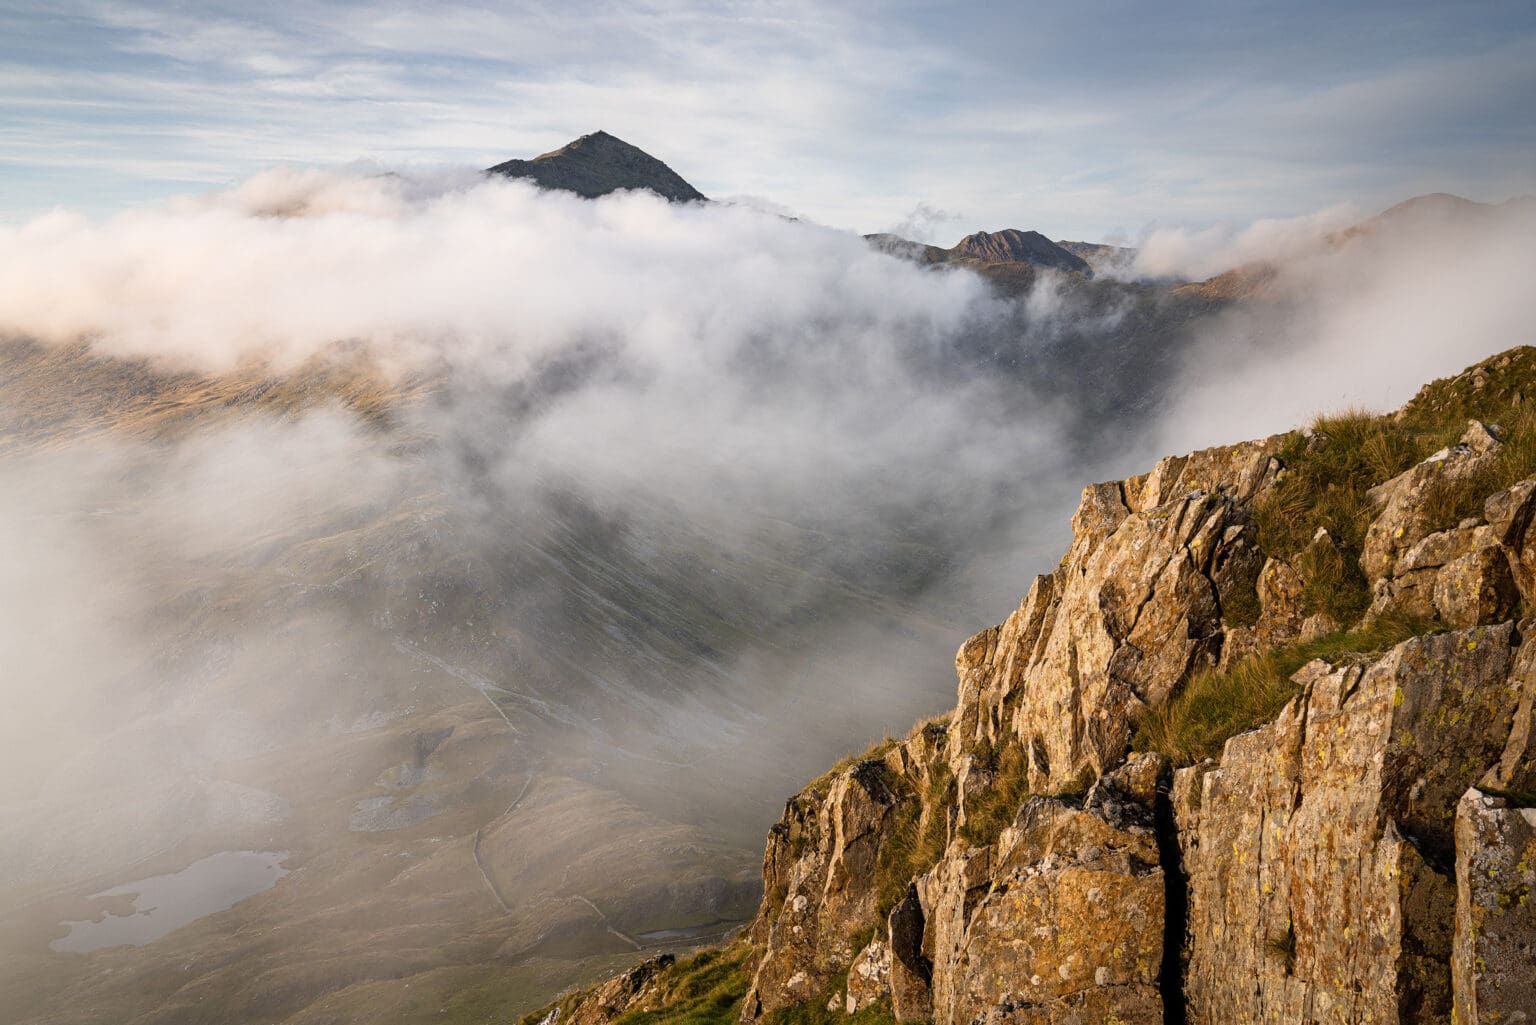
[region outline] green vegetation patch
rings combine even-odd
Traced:
[[[617,1018],[614,1025],[735,1025],[739,1020],[750,979],[748,971],[751,949],[746,943],[737,943],[723,949],[706,950],[674,964],[657,976],[661,1007],[656,1010],[632,1011]]]
[[[1013,823],[1020,807],[1028,796],[1028,759],[1023,745],[1010,733],[1000,749],[985,742],[977,751],[977,756],[993,775],[992,785],[968,796],[965,804],[966,820],[958,834],[970,843],[979,846],[995,843],[1003,830]]]
[[[1319,418],[1314,422],[1311,435],[1293,433],[1278,455],[1284,469],[1274,488],[1255,506],[1254,517],[1260,550],[1290,563],[1302,580],[1304,606],[1308,614],[1324,612],[1345,625],[1358,619],[1370,604],[1369,585],[1359,565],[1365,534],[1374,516],[1368,490],[1408,469],[1432,452],[1387,418],[1353,411]],[[1328,539],[1317,539],[1319,529],[1327,530]]]
[[[1479,516],[1486,497],[1536,473],[1536,347],[1519,347],[1477,365],[1459,375],[1429,384],[1395,416],[1379,416],[1355,410],[1317,418],[1309,431],[1292,434],[1278,455],[1284,470],[1274,489],[1256,505],[1254,516],[1261,551],[1289,562],[1302,578],[1306,613],[1325,612],[1345,626],[1356,621],[1370,604],[1369,586],[1358,566],[1365,534],[1375,514],[1367,492],[1459,440],[1471,418],[1500,426],[1504,448],[1480,473],[1459,479],[1441,478],[1424,497],[1424,510],[1430,530],[1447,529],[1469,517]],[[1250,623],[1257,620],[1256,598],[1245,593],[1231,596],[1225,615],[1231,623]],[[1314,540],[1320,527],[1329,533],[1326,541]]]
[[[656,996],[647,1002],[659,1005],[653,1010],[633,1010],[616,1019],[615,1025],[735,1025],[739,1018],[750,981],[748,966],[751,956],[751,946],[740,941],[723,948],[708,949],[676,962],[659,972],[651,982]],[[578,1005],[593,994],[597,986],[562,995],[557,1001],[523,1017],[518,1025],[536,1025],[558,1008],[560,1021],[566,1021]]]
[[[816,997],[802,1003],[771,1012],[763,1018],[766,1025],[896,1025],[890,997],[883,997],[852,1015],[848,1015],[841,1003],[841,996],[846,991],[847,971],[845,970],[834,976]],[[835,996],[839,998],[838,1007],[827,1009]]]
[[[1192,674],[1169,702],[1145,717],[1133,741],[1134,750],[1158,752],[1179,767],[1219,756],[1227,739],[1272,721],[1299,690],[1290,676],[1316,657],[1332,661],[1384,651],[1427,630],[1425,622],[1408,616],[1385,616],[1370,626],[1280,648],[1275,651],[1249,657],[1225,671],[1205,670]]]
[[[882,759],[901,742],[897,739],[887,736],[871,746],[861,754],[845,756],[830,769],[807,785],[806,790],[813,790],[824,796],[828,793],[834,780],[853,769],[858,764]]]
[[[875,874],[876,912],[882,922],[906,893],[913,880],[927,871],[940,860],[947,846],[948,834],[947,809],[950,797],[951,772],[941,758],[930,769],[930,781],[927,795],[920,795],[905,781],[892,781],[899,799],[877,857]]]
[[[1491,495],[1536,475],[1536,408],[1526,407],[1500,420],[1502,446],[1497,455],[1474,473],[1458,477],[1442,475],[1425,491],[1422,508],[1429,531],[1448,530],[1468,518],[1481,518],[1485,501]]]

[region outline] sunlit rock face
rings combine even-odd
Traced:
[[[1305,530],[1289,556],[1276,545],[1275,503],[1364,420],[1169,459],[1148,474],[1084,489],[1067,553],[1005,623],[975,635],[958,650],[956,709],[837,767],[789,802],[764,851],[765,900],[745,939],[742,1020],[769,1020],[782,1009],[809,1006],[909,1022],[1337,1023],[1519,1021],[1531,1006],[1533,812],[1536,772],[1536,647],[1531,644],[1530,538],[1536,487],[1509,447],[1528,442],[1490,418],[1519,404],[1536,368],[1536,350],[1515,350],[1427,388],[1389,424],[1425,417],[1458,440],[1359,490],[1358,521],[1335,524],[1354,538],[1361,576],[1330,578],[1353,595],[1347,604],[1314,586],[1333,535]],[[1202,690],[1207,706],[1180,705],[1181,686],[1257,687],[1273,658],[1299,665],[1260,721],[1235,719],[1203,756],[1140,750],[1159,715],[1214,716],[1223,694]],[[1490,419],[1463,419],[1460,396],[1499,390],[1481,409]]]

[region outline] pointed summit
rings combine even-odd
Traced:
[[[673,202],[702,201],[707,198],[664,163],[636,147],[601,130],[579,138],[558,149],[529,160],[513,159],[486,169],[487,173],[530,179],[543,188],[569,191],[593,199],[620,189],[647,189]]]

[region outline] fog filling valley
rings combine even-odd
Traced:
[[[233,188],[93,221],[62,211],[0,232],[0,537],[0,659],[7,712],[0,729],[0,1001],[18,1020],[126,1021],[217,1006],[224,1020],[269,1020],[339,1006],[389,1008],[510,977],[527,1006],[648,946],[716,936],[755,908],[762,836],[788,796],[843,755],[953,704],[952,652],[965,637],[1000,620],[1063,550],[1082,485],[1144,470],[1160,455],[1285,430],[1329,409],[1396,407],[1428,380],[1530,339],[1536,240],[1530,203],[1466,212],[1431,200],[1352,238],[1338,213],[1247,233],[1149,236],[1136,267],[1088,287],[1047,272],[1013,295],[966,269],[927,268],[874,250],[859,236],[739,206],[675,205],[639,192],[592,200],[462,173],[365,175],[278,170]],[[281,852],[283,864],[259,893],[145,946],[109,946],[87,956],[52,948],[78,924],[137,913],[114,888],[238,852]],[[1259,296],[1234,302],[1151,284],[1283,257]]]

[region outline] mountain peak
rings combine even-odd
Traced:
[[[592,199],[622,189],[646,189],[674,202],[703,201],[707,198],[664,163],[640,149],[602,130],[579,137],[557,149],[528,160],[514,159],[489,167],[485,173],[530,179],[542,188],[563,190]]]
[[[1091,275],[1091,268],[1085,260],[1065,249],[1038,232],[1010,228],[994,232],[980,231],[967,236],[952,248],[951,252],[955,257],[972,259],[985,263],[1022,263]]]

